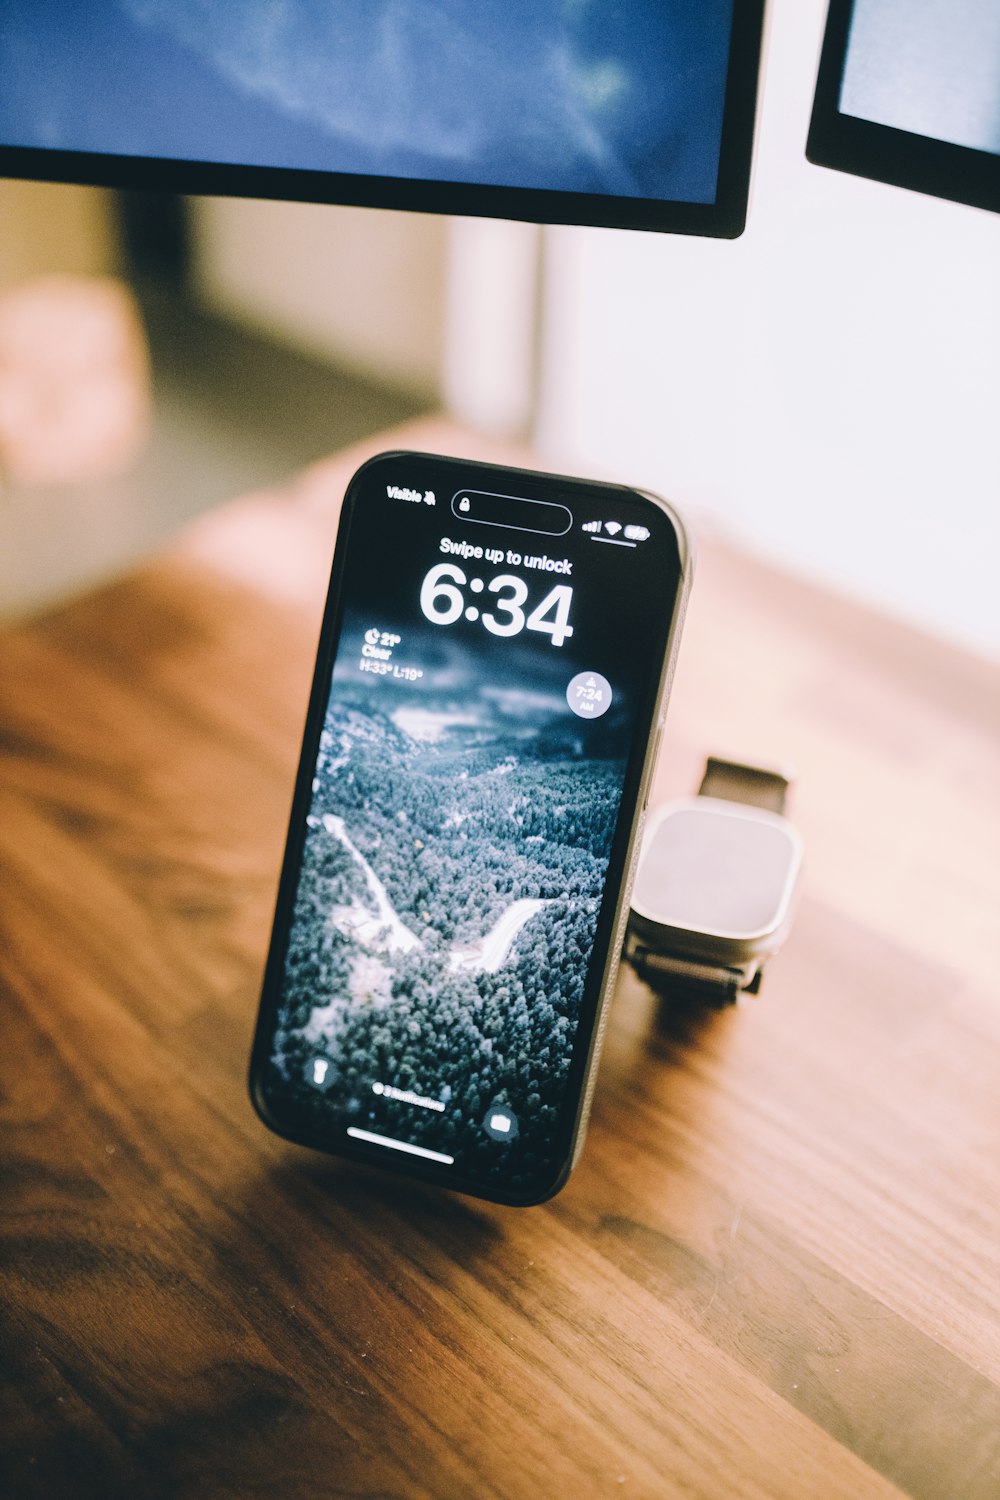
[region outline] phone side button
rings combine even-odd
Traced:
[[[663,737],[664,725],[662,721],[657,725],[654,735],[652,749],[649,762],[649,771],[643,799],[643,810],[646,808],[654,779]]]

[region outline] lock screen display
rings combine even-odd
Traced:
[[[630,491],[568,483],[405,454],[368,465],[348,497],[336,640],[330,645],[293,823],[262,1015],[260,1100],[279,1127],[334,1150],[438,1169],[456,1184],[525,1198],[550,1180],[565,1154],[606,957],[628,829],[680,573],[674,526],[656,504]]]

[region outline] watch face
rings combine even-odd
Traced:
[[[698,943],[708,957],[730,960],[760,952],[780,931],[786,921],[801,858],[801,843],[795,830],[780,815],[715,798],[703,797],[669,805],[653,815],[647,829],[632,898],[632,907],[650,940],[689,951]]]

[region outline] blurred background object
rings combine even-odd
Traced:
[[[995,452],[995,395],[1000,379],[1000,216],[812,166],[804,157],[826,0],[772,0],[751,218],[742,239],[729,241],[239,199],[194,199],[15,183],[4,184],[0,286],[51,270],[120,274],[134,287],[148,333],[154,383],[150,445],[132,470],[106,482],[7,491],[0,514],[0,591],[7,611],[35,607],[129,564],[196,512],[242,490],[272,484],[312,460],[424,410],[443,407],[479,434],[530,438],[540,466],[646,486],[672,497],[698,529],[713,528],[762,558],[984,655],[1000,655],[993,559],[1000,548],[1000,478]]]
[[[313,223],[283,219],[284,205],[190,200],[166,194],[120,193],[76,186],[3,181],[0,195],[0,615],[15,616],[56,603],[121,572],[164,544],[185,520],[242,491],[273,484],[333,450],[438,405],[446,221],[417,216],[307,207]],[[107,412],[107,348],[103,398],[87,358],[80,316],[85,306],[111,320],[122,342],[118,370],[131,369],[130,442],[98,443],[96,413]],[[60,330],[58,339],[23,334],[39,317]],[[147,441],[140,440],[146,381],[153,391]],[[71,351],[69,300],[76,306],[76,341]],[[150,376],[145,376],[140,329],[145,328]],[[63,434],[53,449],[50,439],[57,416]],[[72,463],[66,435],[77,432]]]
[[[29,279],[0,294],[0,474],[12,487],[80,482],[114,477],[136,460],[146,440],[149,423],[149,372],[145,335],[135,299],[122,283],[110,278],[53,274]]]

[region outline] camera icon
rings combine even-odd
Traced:
[[[490,1108],[485,1115],[483,1122],[483,1129],[494,1141],[508,1142],[514,1139],[518,1132],[518,1123],[516,1115],[505,1106],[498,1105]]]

